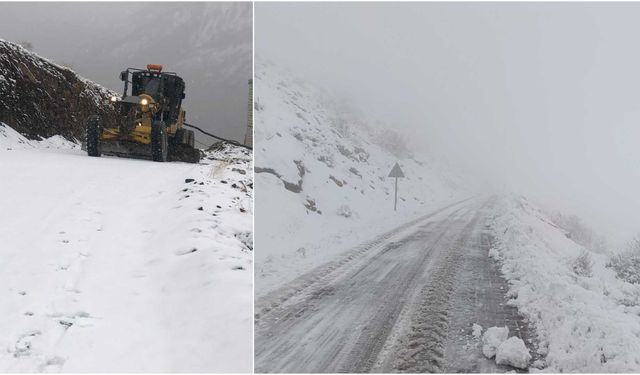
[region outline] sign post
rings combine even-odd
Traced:
[[[390,172],[388,177],[392,177],[395,178],[395,192],[394,207],[394,211],[398,210],[397,209],[397,196],[398,184],[398,180],[399,176],[401,178],[405,177],[405,176],[398,163],[396,162],[394,166]]]

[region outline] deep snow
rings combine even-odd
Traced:
[[[227,148],[209,154],[202,164],[162,163],[112,157],[90,158],[77,145],[57,136],[41,141],[29,141],[5,125],[0,125],[0,315],[0,372],[60,371],[69,372],[250,372],[252,368],[252,164],[250,155],[239,149]]]
[[[512,298],[510,302],[535,325],[540,340],[539,350],[545,357],[547,372],[640,372],[640,285],[627,283],[616,278],[615,272],[606,266],[608,256],[592,252],[577,244],[540,209],[524,197],[511,196],[499,201],[491,227],[496,242],[490,254],[502,263],[502,271],[510,285],[509,294]],[[590,275],[579,272],[574,262],[586,252],[592,263]]]

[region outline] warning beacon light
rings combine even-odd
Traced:
[[[162,72],[163,66],[159,64],[147,64],[147,70],[152,71]]]

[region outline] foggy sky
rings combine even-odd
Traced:
[[[416,148],[443,154],[480,172],[497,189],[524,193],[549,206],[580,215],[601,234],[608,236],[614,246],[618,246],[640,232],[640,25],[640,3],[385,3],[317,4],[256,3],[255,29],[256,55],[284,66],[310,81],[321,85],[354,102],[374,118],[380,118],[409,137]]]
[[[144,68],[149,62],[163,64],[166,71],[174,71],[184,78],[187,86],[184,106],[187,112],[187,121],[221,136],[243,141],[246,129],[248,105],[248,81],[252,76],[252,3],[126,3],[122,2],[114,3],[0,3],[0,38],[14,42],[28,41],[33,44],[34,52],[59,64],[69,66],[82,76],[121,93],[124,85],[119,79],[119,72],[128,67]],[[201,136],[196,132],[198,140],[207,144],[215,142],[211,138]]]

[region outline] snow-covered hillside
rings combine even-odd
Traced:
[[[256,292],[258,296],[333,258],[344,250],[427,211],[432,208],[470,196],[464,178],[452,172],[446,163],[428,155],[413,155],[409,152],[394,152],[394,147],[402,149],[401,145],[365,124],[365,119],[336,110],[337,106],[331,104],[331,98],[318,89],[293,77],[274,65],[258,60],[256,67],[255,116],[257,123],[255,127],[257,203],[256,212],[256,243],[260,250],[256,255]],[[394,180],[386,176],[397,161],[407,177],[399,180],[398,211],[394,212]]]
[[[251,155],[243,150],[229,147],[210,153],[201,164],[163,163],[110,157],[90,158],[77,145],[57,136],[41,141],[28,140],[6,125],[0,125],[0,299],[0,372],[62,371],[67,372],[252,372],[252,166]]]
[[[523,197],[514,196],[500,200],[495,210],[492,229],[495,242],[490,254],[502,264],[502,271],[510,285],[511,303],[534,324],[540,341],[539,346],[546,363],[536,364],[551,372],[583,372],[581,373],[640,372],[640,285],[628,283],[617,278],[614,270],[609,267],[606,255],[593,252],[577,244],[540,209]]]

